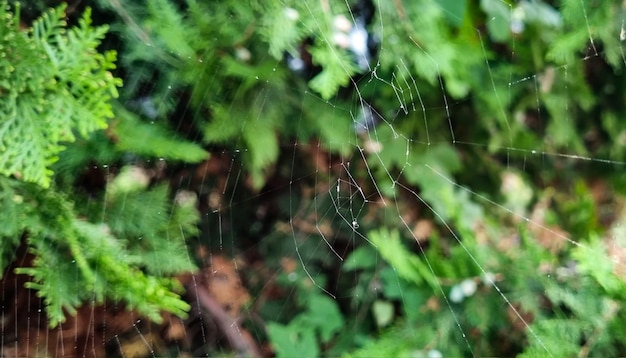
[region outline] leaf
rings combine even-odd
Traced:
[[[371,269],[376,267],[377,262],[377,258],[376,251],[372,249],[372,247],[368,245],[363,245],[354,250],[347,258],[342,266],[342,270],[347,271],[362,269]]]
[[[3,273],[6,267],[10,264],[16,252],[16,249],[20,242],[21,236],[25,228],[34,226],[33,221],[37,220],[33,218],[32,211],[32,207],[25,201],[25,197],[19,193],[19,182],[5,177],[0,177],[0,207],[2,207],[2,211],[0,211],[0,221],[3,225],[0,225],[0,269]]]
[[[346,156],[353,151],[356,145],[356,139],[354,125],[351,118],[348,113],[338,112],[325,104],[315,103],[310,109],[310,116],[309,120],[315,125],[321,141],[325,148],[339,153]]]
[[[241,135],[242,129],[241,123],[247,119],[249,115],[245,109],[231,108],[230,107],[218,104],[212,104],[211,109],[213,115],[210,121],[203,128],[203,138],[206,143],[226,143],[233,139],[238,140],[237,137]]]
[[[158,38],[164,47],[169,51],[174,53],[181,58],[189,58],[195,55],[195,51],[189,42],[194,38],[195,34],[187,28],[187,24],[172,3],[166,0],[152,0],[148,2],[147,6],[151,16],[150,20],[146,21],[145,26],[149,31],[159,34],[154,38]]]
[[[261,32],[264,36],[269,44],[269,53],[276,59],[282,59],[285,51],[292,52],[296,52],[296,44],[304,37],[304,31],[298,26],[300,15],[297,9],[281,5],[279,6],[272,6],[272,8],[264,12],[265,16]]]
[[[376,323],[379,328],[387,326],[393,320],[394,314],[394,308],[392,303],[388,301],[380,300],[376,300],[373,305],[372,308],[373,313]]]
[[[167,201],[167,194],[168,190],[166,185],[161,185],[147,191],[141,191],[137,190],[124,192],[120,191],[115,195],[109,195],[106,205],[105,216],[104,220],[108,223],[114,235],[121,237],[131,237],[135,240],[152,239],[157,236],[159,232],[167,223],[169,211]]]
[[[424,263],[421,262],[419,258],[408,251],[401,242],[399,234],[396,230],[390,231],[384,228],[370,232],[368,236],[369,240],[375,245],[376,249],[381,255],[394,269],[400,278],[404,279],[418,285],[425,281],[434,287],[438,287],[436,279]]]
[[[334,96],[340,87],[347,85],[350,81],[351,76],[357,73],[358,67],[350,55],[345,51],[333,48],[329,45],[324,47],[314,47],[310,50],[314,63],[323,67],[322,72],[317,75],[309,82],[309,86],[314,90],[321,94],[322,98],[327,100]]]
[[[45,304],[50,326],[56,326],[57,324],[65,321],[65,310],[70,314],[75,314],[76,308],[80,305],[81,299],[80,292],[85,292],[82,286],[82,280],[68,280],[67,277],[76,277],[78,269],[72,260],[63,259],[58,253],[58,249],[48,241],[39,238],[30,241],[32,251],[36,256],[32,267],[24,268],[17,268],[15,272],[18,274],[24,274],[32,276],[32,281],[26,283],[25,287],[37,290],[37,296],[42,297]]]
[[[254,187],[258,189],[264,184],[265,179],[264,170],[278,158],[279,151],[277,133],[266,123],[261,123],[262,119],[252,120],[247,124],[243,137],[247,145],[247,150],[245,154],[249,165],[249,169],[252,179]]]
[[[101,297],[107,296],[117,301],[122,300],[131,308],[137,308],[140,312],[156,322],[162,321],[160,311],[165,310],[184,317],[190,306],[171,290],[176,284],[169,278],[161,278],[145,274],[136,267],[143,259],[141,255],[133,255],[123,247],[119,239],[114,237],[110,234],[107,226],[88,223],[75,219],[74,226],[81,235],[84,252],[88,254],[89,264],[96,268],[97,278],[95,285],[86,285],[87,292],[93,291]]]
[[[510,27],[511,15],[512,10],[511,6],[499,0],[481,0],[480,4],[483,11],[488,15],[487,28],[492,39],[497,42],[504,42],[510,39],[511,35]]]
[[[518,6],[524,14],[526,22],[539,24],[545,27],[553,27],[557,28],[562,26],[563,21],[559,12],[551,6],[543,2],[521,2]]]
[[[343,319],[336,302],[326,295],[318,294],[313,294],[310,298],[308,304],[308,310],[306,313],[306,318],[310,323],[311,327],[315,327],[319,333],[322,342],[329,342],[333,335],[340,330],[344,323]]]
[[[273,346],[276,352],[277,357],[295,357],[299,356],[306,357],[315,357],[319,356],[317,344],[315,337],[314,331],[308,328],[304,325],[300,325],[294,320],[288,325],[284,325],[273,322],[267,323],[267,331]]]
[[[110,129],[117,139],[115,146],[119,150],[152,157],[175,160],[191,163],[196,163],[209,158],[209,153],[198,144],[180,139],[172,132],[168,130],[161,124],[157,122],[147,123],[140,121],[137,116],[117,105],[116,112],[118,119]]]
[[[604,289],[608,294],[614,296],[622,298],[626,297],[626,283],[615,274],[614,267],[614,263],[606,258],[607,253],[602,245],[596,242],[591,246],[577,246],[573,254],[578,261],[580,270],[585,273],[593,277]]]
[[[145,191],[146,179],[142,178],[136,167],[131,168],[125,167],[107,188],[107,203],[105,220],[116,237],[125,240],[129,254],[142,258],[134,264],[145,269],[148,273],[157,276],[194,270],[195,266],[191,260],[184,241],[198,232],[196,225],[199,220],[199,215],[194,205],[195,201],[188,203],[180,203],[171,208],[169,203],[167,186],[161,185]],[[133,176],[140,176],[139,182],[123,185],[119,182],[132,181]],[[179,198],[179,202],[184,200]]]
[[[115,53],[111,51],[100,54],[96,50],[107,31],[106,27],[91,28],[90,11],[85,12],[77,27],[65,29],[64,12],[66,4],[45,14],[34,22],[32,31],[18,30],[14,21],[1,21],[0,33],[12,34],[0,38],[0,48],[7,48],[12,50],[0,54],[4,59],[0,65],[3,80],[2,85],[4,93],[0,102],[0,173],[9,176],[14,175],[18,178],[47,187],[53,174],[49,167],[58,160],[58,155],[64,148],[62,143],[75,141],[75,133],[83,136],[107,126],[107,120],[113,116],[110,100],[118,95],[117,88],[122,83],[108,71],[114,68]],[[11,19],[7,12],[7,6],[3,3],[0,7],[0,18]]]
[[[397,272],[392,266],[387,266],[378,272],[380,279],[383,286],[383,291],[386,298],[395,299],[401,299],[404,295],[406,291],[408,286],[413,284],[405,280],[400,280]]]
[[[577,355],[580,351],[580,341],[582,332],[585,327],[580,321],[576,320],[554,319],[544,319],[531,326],[536,334],[536,336],[531,336],[531,344],[519,357],[545,357],[547,353],[552,356],[564,357]]]
[[[444,11],[446,17],[450,23],[458,27],[462,24],[464,18],[467,11],[467,0],[437,0],[437,1]]]

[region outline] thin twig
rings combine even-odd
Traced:
[[[230,317],[229,315],[217,301],[201,286],[197,289],[190,285],[186,285],[187,292],[195,292],[196,297],[201,306],[207,311],[214,320],[225,335],[231,347],[240,353],[248,357],[262,357],[257,346],[253,345],[243,337],[241,328],[237,319]]]

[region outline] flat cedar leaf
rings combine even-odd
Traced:
[[[196,163],[209,158],[209,153],[199,145],[182,139],[177,139],[175,134],[158,123],[149,124],[142,121],[132,113],[127,111],[120,106],[116,106],[116,111],[119,120],[115,122],[112,127],[112,131],[117,139],[116,144],[117,149],[121,151],[126,151],[146,156],[174,160],[178,160],[190,163]]]
[[[565,357],[576,356],[580,351],[580,342],[582,334],[586,328],[582,321],[573,319],[545,319],[539,321],[531,326],[536,334],[533,338],[531,335],[530,346],[518,357],[544,357],[548,355],[556,357]]]
[[[348,84],[352,75],[356,74],[357,68],[353,58],[347,52],[327,46],[328,47],[312,47],[311,54],[315,63],[322,66],[323,70],[308,83],[312,89],[321,94],[322,98],[328,100],[336,94],[339,88]]]
[[[586,152],[582,137],[577,134],[579,130],[576,126],[575,122],[567,120],[561,121],[552,121],[548,124],[547,129],[553,143],[559,146],[566,147],[572,154],[575,153],[584,154]],[[553,95],[545,97],[544,102],[550,115],[556,118],[569,118],[569,113],[566,112],[568,99],[565,96]],[[578,97],[580,100],[579,104],[582,104],[582,93]]]
[[[169,274],[174,274],[189,271],[194,271],[196,268],[191,259],[184,241],[179,237],[164,237],[162,238],[154,238],[149,241],[150,250],[147,250],[141,254],[142,260],[145,264],[148,272],[156,276],[163,276]]]
[[[130,185],[124,190],[107,188],[108,198],[105,220],[114,234],[121,239],[126,239],[128,252],[142,259],[136,264],[141,264],[149,273],[157,276],[194,270],[195,268],[185,246],[185,239],[196,234],[198,229],[196,225],[199,220],[199,216],[193,200],[177,199],[179,203],[172,209],[169,203],[167,185],[161,185],[145,191],[143,187]],[[127,176],[131,173],[126,166],[108,187],[119,187],[120,178]]]
[[[418,284],[422,283],[423,279],[419,274],[415,267],[415,261],[419,259],[408,251],[403,245],[397,231],[389,231],[386,229],[382,228],[377,231],[370,232],[368,236],[371,242],[375,245],[377,250],[381,255],[397,272],[400,277],[411,282]]]
[[[131,191],[118,196],[109,196],[104,219],[110,227],[112,231],[116,236],[123,237],[130,237],[136,240],[150,239],[158,235],[160,231],[167,226],[167,221],[169,217],[168,201],[167,197],[168,189],[166,185],[161,185],[146,191]]]
[[[20,184],[25,184],[12,179],[0,176],[0,206],[2,209],[0,212],[0,242],[3,242],[0,246],[0,271],[4,272],[5,268],[10,264],[16,252],[16,249],[20,242],[21,235],[26,228],[34,228],[32,221],[38,220],[32,214],[33,208],[18,191]]]
[[[143,263],[145,259],[142,254],[133,255],[123,247],[121,241],[110,234],[107,226],[103,224],[92,224],[75,219],[74,226],[82,234],[84,250],[91,265],[97,269],[97,279],[95,285],[82,286],[100,298],[105,296],[118,300],[124,300],[131,308],[135,307],[141,312],[157,322],[161,320],[160,311],[166,310],[178,315],[184,316],[189,307],[179,296],[171,291],[171,283],[169,279],[160,278],[146,274],[142,271],[137,269],[139,262]]]
[[[184,240],[192,236],[197,236],[200,232],[198,225],[200,221],[200,214],[197,208],[197,197],[195,193],[184,191],[179,191],[176,195],[173,212],[167,226],[166,236],[170,238]]]
[[[247,150],[245,153],[245,157],[248,161],[250,174],[255,188],[260,188],[264,182],[264,170],[277,159],[279,153],[278,140],[277,135],[272,127],[265,123],[259,122],[265,120],[263,117],[258,119],[252,119],[247,122],[246,129],[243,133],[243,137],[247,146]]]
[[[25,287],[37,290],[37,295],[43,298],[51,327],[55,327],[58,323],[65,322],[65,313],[74,314],[81,301],[86,297],[81,297],[80,293],[85,293],[82,279],[68,279],[68,277],[74,278],[81,275],[77,275],[79,269],[73,261],[66,258],[64,253],[59,251],[59,249],[49,241],[38,237],[34,238],[29,238],[32,252],[36,257],[33,263],[33,267],[20,268],[16,269],[16,274],[25,274],[32,277],[31,281]]]
[[[443,350],[440,334],[433,330],[434,322],[429,322],[429,324],[421,324],[423,321],[416,325],[397,324],[383,330],[376,335],[376,339],[369,339],[361,346],[356,350],[342,356],[345,358],[361,358],[384,357],[410,357],[417,358],[440,357],[458,357],[464,356],[457,351],[447,349],[443,355],[439,352],[435,350],[420,350],[421,347],[432,347],[431,342],[438,342],[436,347]],[[430,352],[437,353],[429,355]]]
[[[597,286],[593,287],[591,286],[572,289],[566,286],[554,284],[548,284],[544,290],[551,303],[555,305],[562,305],[572,310],[573,313],[580,317],[588,317],[592,320],[602,321],[602,316],[605,300],[598,300],[599,293],[597,291]],[[581,294],[583,288],[589,294]],[[582,279],[580,283],[591,281]]]
[[[231,108],[233,107],[217,104],[211,104],[212,119],[203,126],[203,138],[206,143],[226,143],[232,141],[233,139],[238,140],[242,132],[242,123],[246,121],[250,114],[245,109]]]
[[[15,25],[19,22],[8,13],[8,8],[5,3],[0,5],[0,33],[7,34],[0,38],[0,49],[10,49],[0,51],[3,95],[0,104],[0,174],[8,176],[14,175],[20,179],[47,187],[53,174],[49,167],[58,159],[58,155],[64,148],[62,143],[75,140],[74,132],[86,137],[90,132],[106,127],[108,118],[113,117],[109,101],[118,95],[116,88],[122,83],[108,71],[114,68],[115,53],[111,51],[100,55],[96,50],[106,32],[106,27],[91,28],[90,11],[86,11],[78,26],[66,29],[64,5],[48,12],[33,23],[32,31],[21,30]]]
[[[65,314],[75,314],[77,307],[86,301],[98,303],[103,301],[105,297],[118,301],[124,301],[130,308],[134,308],[151,319],[158,322],[161,318],[160,311],[165,310],[184,317],[189,307],[173,290],[176,286],[176,282],[170,279],[147,275],[140,269],[145,262],[143,257],[132,252],[120,237],[115,237],[107,224],[94,224],[78,219],[73,211],[71,203],[52,190],[37,190],[37,185],[29,184],[35,188],[28,195],[32,193],[37,205],[36,217],[45,224],[35,223],[29,227],[28,244],[31,252],[35,257],[32,267],[17,268],[16,273],[31,275],[31,281],[25,286],[37,291],[37,295],[43,298],[48,316],[50,325],[55,326],[65,320]],[[164,199],[167,193],[165,186],[146,193],[157,197],[156,201]],[[163,209],[161,215],[158,219],[163,233],[167,225],[168,213]],[[141,202],[154,209],[154,199]],[[169,246],[161,249],[168,250],[174,249]],[[133,221],[134,217],[127,217],[126,220]],[[146,224],[155,225],[148,219]],[[190,266],[187,258],[185,267]]]
[[[159,39],[167,50],[172,52],[181,58],[189,58],[196,53],[189,42],[197,36],[186,27],[186,23],[171,1],[163,0],[153,0],[148,2],[148,9],[152,17],[145,23],[145,27],[149,29],[151,33],[156,33],[159,35],[152,37]]]
[[[604,289],[608,294],[620,297],[626,297],[626,283],[615,274],[614,267],[614,262],[606,259],[606,252],[604,247],[598,243],[594,243],[593,246],[580,246],[575,249],[573,256],[577,259],[580,270],[585,273],[593,277]]]
[[[220,60],[224,68],[224,74],[239,78],[242,82],[239,87],[241,92],[246,92],[261,80],[266,80],[272,73],[271,68],[276,69],[275,64],[267,63],[255,66],[241,61],[233,57],[226,56]],[[262,65],[266,68],[261,68]],[[283,72],[280,69],[279,72]]]
[[[37,295],[43,298],[51,327],[65,320],[65,313],[73,314],[82,301],[88,299],[92,300],[98,295],[93,293],[92,286],[95,280],[94,270],[89,261],[92,253],[84,237],[74,225],[75,219],[71,203],[54,191],[41,189],[36,185],[28,183],[20,183],[31,188],[24,196],[29,205],[36,205],[37,210],[33,212],[29,220],[28,235],[27,240],[30,252],[35,256],[31,267],[17,268],[16,272],[31,276],[31,281],[25,286],[37,290]]]
[[[337,92],[340,87],[348,84],[349,80],[349,76],[344,75],[341,71],[335,70],[337,69],[325,68],[309,82],[309,86],[314,90],[320,94],[322,98],[327,100],[333,97]]]
[[[553,44],[551,44],[550,49],[546,56],[550,60],[554,61],[558,64],[569,64],[575,61],[579,55],[578,52],[583,44],[589,39],[588,34],[585,29],[581,28],[580,30],[566,33],[559,36]]]
[[[170,279],[159,278],[149,275],[144,274],[142,271],[127,265],[121,265],[113,258],[107,257],[103,257],[100,261],[99,267],[111,287],[107,295],[117,301],[123,300],[131,309],[135,308],[150,319],[157,323],[162,322],[161,310],[165,310],[184,318],[190,307],[189,304],[182,300],[179,295],[173,292],[169,288],[172,284]]]
[[[302,38],[304,34],[302,29],[298,26],[300,22],[298,21],[300,16],[298,10],[276,3],[277,6],[273,6],[270,10],[266,11],[261,32],[269,44],[269,52],[275,59],[279,60],[283,58],[285,51],[292,52],[296,52],[296,45]]]

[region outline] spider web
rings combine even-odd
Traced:
[[[493,113],[501,128],[492,131],[504,141],[474,141],[463,122],[465,100],[452,99],[441,76],[429,84],[415,75],[403,58],[390,65],[381,54],[398,42],[420,55],[440,74],[442,65],[416,37],[392,39],[386,36],[390,25],[377,10],[368,25],[346,0],[347,17],[334,16],[338,37],[324,40],[338,49],[349,50],[361,73],[350,78],[348,101],[327,100],[311,89],[301,91],[303,112],[320,105],[332,111],[334,118],[319,118],[331,121],[349,117],[353,131],[343,144],[318,141],[283,143],[273,182],[257,193],[245,187],[247,171],[243,157],[247,148],[213,154],[214,169],[205,171],[198,186],[182,182],[176,189],[183,193],[193,193],[206,204],[195,254],[206,263],[210,282],[233,296],[208,298],[199,275],[189,277],[186,285],[193,300],[191,318],[185,321],[170,316],[167,333],[178,342],[178,349],[166,348],[158,337],[163,331],[139,317],[116,321],[117,307],[107,307],[103,319],[93,307],[86,309],[87,322],[76,321],[42,337],[40,331],[17,337],[18,327],[3,327],[2,353],[9,357],[23,342],[38,341],[42,349],[57,340],[59,356],[75,351],[84,356],[92,356],[96,346],[106,347],[107,353],[123,356],[158,356],[166,353],[177,356],[212,356],[217,341],[225,341],[241,353],[268,354],[248,347],[268,336],[261,327],[249,328],[240,317],[257,324],[263,312],[275,314],[274,320],[288,323],[299,312],[289,303],[305,286],[342,306],[359,303],[369,295],[385,298],[386,290],[380,278],[372,279],[371,292],[345,289],[342,285],[360,286],[358,270],[341,270],[342,265],[357,265],[353,254],[358,247],[369,246],[376,254],[373,267],[389,266],[399,284],[399,312],[423,309],[409,306],[410,299],[406,281],[411,274],[392,264],[385,252],[398,235],[410,254],[419,258],[433,297],[441,298],[441,311],[448,311],[459,346],[451,352],[480,355],[482,351],[473,345],[472,330],[459,307],[479,290],[493,290],[500,303],[501,315],[509,315],[546,356],[554,354],[551,344],[537,328],[505,278],[516,268],[497,267],[476,243],[499,245],[480,218],[490,215],[510,226],[500,243],[512,251],[524,249],[517,231],[528,231],[564,247],[581,247],[601,257],[610,258],[582,238],[573,237],[541,216],[550,208],[549,198],[525,199],[523,206],[515,200],[526,195],[524,180],[534,180],[535,170],[566,162],[573,166],[590,163],[608,170],[623,172],[625,163],[620,157],[588,156],[575,149],[554,151],[551,142],[533,148],[515,140],[512,125],[520,119],[509,113],[506,104],[514,92],[529,91],[536,100],[532,113],[524,113],[543,132],[549,118],[541,102],[547,87],[562,85],[567,89],[571,67],[604,57],[588,21],[589,5],[581,0],[580,8],[589,38],[587,53],[569,64],[528,75],[496,73],[497,67],[490,59],[491,43],[483,29],[475,29],[488,79],[484,86],[492,94],[501,113]],[[487,195],[484,188],[475,188],[475,174],[452,173],[453,164],[443,165],[455,153],[471,152],[494,161],[501,180],[500,196]],[[448,249],[454,245],[473,266],[472,275],[443,277],[430,251],[435,236],[447,240]],[[524,24],[515,17],[521,5],[499,0],[512,32],[522,33]],[[396,7],[399,24],[409,24],[399,1],[374,0],[373,8]],[[435,343],[415,348],[415,352],[436,358],[447,349]],[[220,316],[219,300],[231,300],[241,317]],[[297,73],[305,65],[299,57],[275,63]],[[97,324],[122,327],[112,339],[98,332]],[[387,92],[393,104],[383,106],[368,94],[376,91]],[[93,336],[85,342],[77,339],[81,325],[92,325]],[[30,321],[45,321],[45,313],[27,312]],[[344,319],[353,323],[355,340],[361,313]],[[515,39],[512,48],[505,50],[511,61],[517,61]],[[2,306],[3,317],[25,314]],[[327,148],[350,147],[348,154],[338,154]],[[440,92],[438,103],[431,103],[433,87]],[[271,99],[261,92],[257,98],[259,105]],[[487,24],[504,20],[490,13]],[[624,41],[624,20],[616,37]],[[426,182],[441,190],[437,191],[422,189]],[[274,296],[281,297],[280,304],[267,303]],[[76,347],[64,347],[72,335]],[[313,16],[312,0],[304,3]],[[368,39],[379,54],[369,52]],[[237,236],[245,226],[249,237]],[[239,300],[249,292],[253,292],[242,305]],[[246,282],[239,281],[238,274],[249,276]],[[210,175],[219,175],[223,180],[211,180]],[[196,340],[205,343],[191,350]],[[21,282],[13,281],[15,293]],[[3,303],[12,300],[3,293]],[[568,117],[553,121],[571,121]]]

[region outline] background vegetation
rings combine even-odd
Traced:
[[[626,10],[622,1],[443,1],[290,1],[100,0],[92,2],[25,1],[0,7],[0,183],[3,287],[19,281],[42,297],[48,326],[55,327],[70,317],[80,317],[80,307],[119,304],[158,324],[191,314],[194,297],[188,275],[210,266],[215,273],[219,256],[236,265],[245,286],[229,313],[260,348],[238,347],[217,324],[217,336],[155,338],[152,354],[210,354],[234,349],[250,355],[305,356],[546,356],[613,356],[626,353],[624,193],[625,88],[623,40]],[[366,53],[346,42],[359,23],[370,35]]]

